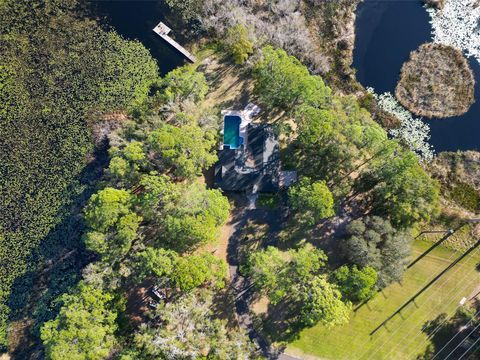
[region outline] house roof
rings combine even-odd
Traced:
[[[249,124],[247,130],[247,140],[246,144],[237,149],[224,149],[219,151],[219,160],[215,168],[215,185],[225,191],[230,191],[241,192],[245,191],[268,192],[273,192],[277,191],[279,187],[278,182],[280,165],[278,153],[279,149],[278,141],[271,128],[272,127],[253,125]],[[251,160],[252,166],[246,167],[247,158]]]

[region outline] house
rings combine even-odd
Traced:
[[[281,171],[281,163],[279,155],[279,144],[278,139],[271,126],[251,123],[251,118],[248,112],[242,111],[227,111],[223,113],[224,117],[222,133],[224,138],[219,150],[219,160],[215,167],[215,186],[225,191],[254,193],[265,192],[277,192],[281,187],[286,187],[296,180],[296,173]]]

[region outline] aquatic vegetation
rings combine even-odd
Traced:
[[[397,85],[395,93],[396,97],[403,106],[416,115],[432,118],[437,117],[442,118],[460,115],[466,113],[474,102],[474,76],[468,62],[460,49],[447,45],[435,43],[429,43],[422,45],[410,54],[410,58],[402,67],[400,80]]]
[[[478,24],[480,17],[480,7],[476,0],[447,0],[442,10],[437,10],[433,8],[428,8],[427,11],[430,15],[432,28],[433,41],[453,46],[463,50],[468,58],[474,56],[480,63],[480,32],[478,28]]]
[[[406,143],[409,148],[416,153],[423,162],[430,162],[434,157],[434,151],[431,144],[429,143],[430,135],[430,127],[419,118],[415,118],[412,114],[399,103],[391,93],[387,92],[379,95],[375,93],[374,89],[370,87],[366,90],[373,95],[376,100],[379,107],[384,111],[398,118],[401,122],[401,126],[395,129],[391,129],[389,133],[392,137],[396,138]]]

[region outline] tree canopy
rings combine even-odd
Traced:
[[[347,230],[348,237],[344,240],[343,247],[346,257],[353,263],[363,267],[368,266],[374,268],[378,275],[377,284],[381,289],[393,282],[401,279],[411,250],[412,237],[408,232],[396,230],[389,221],[376,216],[372,216],[362,219],[354,220],[348,225]]]
[[[333,280],[337,285],[345,298],[353,302],[360,302],[370,298],[375,292],[375,288],[378,277],[376,271],[372,267],[368,266],[361,268],[359,268],[355,265],[349,268],[348,266],[344,265],[333,272]]]
[[[327,87],[319,76],[312,76],[304,65],[296,58],[287,54],[284,50],[274,48],[270,46],[267,46],[262,49],[262,58],[255,66],[254,70],[255,86],[255,91],[260,97],[263,103],[270,108],[277,107],[287,110],[291,110],[294,106],[305,103],[319,107],[325,106],[328,102],[331,95],[331,90]]]
[[[300,170],[306,175],[314,179],[323,179],[341,189],[346,186],[347,190],[352,186],[349,175],[362,165],[369,165],[390,153],[392,147],[396,145],[388,141],[386,132],[376,123],[372,120],[370,114],[365,110],[361,108],[356,100],[350,97],[332,97],[331,106],[326,109],[322,109],[304,104],[296,110],[295,115],[299,135],[296,144],[300,150],[298,162]]]
[[[342,302],[342,295],[335,285],[328,282],[326,275],[310,278],[307,282],[301,284],[298,293],[298,298],[302,305],[300,312],[300,321],[306,326],[312,326],[318,323],[329,326],[340,325],[348,322],[350,315],[350,306]]]
[[[332,194],[328,188],[325,181],[319,181],[313,182],[308,178],[302,178],[300,181],[289,189],[289,198],[293,208],[296,212],[297,217],[309,224],[312,225],[325,218],[333,216],[335,214],[334,207],[334,199]]]
[[[248,260],[246,271],[257,289],[267,295],[270,301],[275,305],[281,302],[293,304],[291,306],[297,317],[296,322],[303,326],[311,326],[317,323],[332,325],[345,323],[349,319],[350,304],[342,302],[342,294],[334,283],[329,282],[326,274],[325,263],[327,259],[326,254],[310,245],[304,245],[296,250],[292,249],[282,252],[273,246],[253,253]]]
[[[47,358],[54,360],[99,360],[104,359],[109,355],[116,343],[114,334],[117,328],[116,321],[117,315],[111,306],[113,296],[81,283],[73,294],[66,294],[61,297],[63,305],[56,318],[45,323],[41,330],[41,338],[44,344]]]
[[[226,35],[225,43],[227,50],[231,53],[236,64],[243,64],[253,52],[253,43],[249,40],[248,31],[243,25],[238,24],[229,28]]]
[[[173,70],[166,75],[160,82],[159,91],[158,95],[163,102],[170,102],[179,103],[187,101],[185,100],[190,100],[196,103],[203,101],[208,91],[208,86],[204,74],[200,72],[196,71],[195,67],[191,65],[186,65]]]
[[[224,284],[224,278],[226,273],[226,269],[223,262],[209,253],[193,254],[181,256],[174,251],[161,248],[148,247],[136,255],[136,271],[142,280],[153,275],[160,279],[169,280],[171,286],[179,289],[183,292],[189,292],[202,285],[211,284],[216,288],[222,288]]]
[[[197,183],[187,184],[173,184],[164,178],[153,175],[148,175],[141,180],[145,187],[139,198],[138,203],[151,223],[156,225],[150,229],[152,236],[157,242],[180,251],[184,251],[212,241],[218,236],[218,230],[227,220],[229,213],[230,205],[227,198],[217,189],[206,189],[205,185]]]
[[[375,212],[380,215],[389,216],[393,224],[397,226],[407,228],[417,223],[430,221],[431,217],[438,213],[439,205],[439,191],[440,187],[437,181],[432,179],[419,165],[418,160],[412,152],[398,149],[394,157],[387,162],[373,170],[367,176],[371,177],[368,181],[374,180],[376,184],[373,190]]]
[[[134,336],[134,359],[142,359],[160,358],[183,359],[204,358],[234,360],[244,360],[256,358],[253,347],[245,333],[228,327],[224,320],[215,319],[213,312],[212,293],[203,291],[198,293],[191,293],[183,296],[176,302],[166,304],[155,311],[155,315],[160,319],[160,323],[154,326],[143,325]]]
[[[143,218],[132,211],[133,201],[132,195],[128,191],[111,188],[105,188],[91,197],[85,211],[85,218],[88,231],[86,233],[84,238],[87,248],[104,256],[115,258],[123,256],[130,250],[132,243],[137,237],[137,231]]]
[[[200,127],[193,125],[178,127],[166,124],[153,132],[148,136],[147,144],[158,157],[160,163],[172,171],[175,176],[182,178],[192,178],[201,174],[202,171],[214,164],[217,160],[217,156],[211,151],[216,143],[215,137],[213,133],[203,131]]]
[[[190,291],[207,282],[213,282],[215,286],[220,288],[223,287],[223,281],[226,271],[224,264],[218,259],[209,253],[205,253],[201,255],[194,255],[178,258],[175,264],[175,270],[171,276],[174,283],[183,291]]]

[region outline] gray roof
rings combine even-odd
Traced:
[[[280,163],[278,154],[279,150],[278,140],[269,126],[257,126],[249,124],[247,130],[247,149],[244,144],[238,149],[224,149],[219,151],[219,160],[215,168],[215,185],[225,191],[242,192],[247,191],[251,191],[255,188],[259,192],[274,192],[278,190],[279,186],[278,182],[279,178]],[[253,161],[254,170],[248,173],[241,173],[236,171],[235,167],[240,168],[244,166],[247,153]]]

